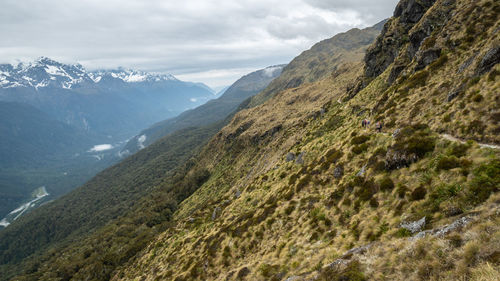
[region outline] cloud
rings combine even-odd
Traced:
[[[213,87],[232,83],[244,68],[254,70],[270,65],[285,63],[318,41],[354,27],[366,27],[392,15],[397,0],[367,1],[325,0],[187,0],[183,1],[161,0],[86,0],[74,1],[52,0],[3,0],[0,12],[0,57],[3,62],[14,62],[18,60],[31,60],[40,56],[48,56],[67,63],[78,62],[91,69],[123,66],[149,71],[167,72],[182,77],[199,77]],[[225,77],[211,77],[210,73],[226,73]]]

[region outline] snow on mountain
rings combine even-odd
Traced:
[[[108,75],[114,78],[120,79],[125,82],[130,83],[149,82],[172,81],[180,81],[172,75],[168,74],[152,73],[134,70],[128,69],[124,69],[120,68],[115,70],[101,70],[89,73],[90,76],[96,84],[105,76]]]
[[[78,64],[71,65],[63,64],[46,57],[42,57],[35,61],[28,63],[21,63],[17,65],[4,64],[0,64],[0,88],[29,87],[36,89],[46,87],[53,87],[69,89],[82,84],[94,84],[99,83],[104,76],[109,76],[123,81],[127,83],[174,81],[180,81],[170,74],[150,73],[146,72],[120,68],[116,70],[102,70],[91,72],[87,71],[82,65]]]

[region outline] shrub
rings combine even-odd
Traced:
[[[486,128],[486,124],[485,126],[482,121],[478,120],[475,120],[471,122],[467,128],[467,132],[470,133],[475,133],[482,134]]]
[[[313,177],[309,174],[307,174],[301,178],[297,184],[296,188],[296,192],[300,192],[302,189],[308,185],[312,178]]]
[[[288,183],[289,185],[293,185],[295,184],[297,179],[298,179],[298,175],[296,174],[292,174],[289,179]]]
[[[408,188],[404,185],[403,184],[399,184],[397,188],[396,193],[397,193],[399,198],[404,198],[407,192],[408,192]]]
[[[454,156],[448,156],[442,155],[438,157],[436,164],[436,170],[447,170],[459,167],[460,166],[460,162],[458,158]]]
[[[445,114],[447,115],[444,115],[442,119],[443,121],[443,122],[447,123],[451,121],[451,118],[450,114]]]
[[[419,186],[412,191],[411,195],[411,199],[414,201],[420,200],[424,199],[427,192],[426,188],[422,186]]]
[[[435,70],[443,66],[448,60],[448,56],[446,54],[442,54],[437,60],[430,64],[429,69],[434,70]]]
[[[378,184],[380,189],[381,190],[383,191],[388,190],[392,190],[394,188],[394,184],[391,178],[387,176],[380,180]]]
[[[373,166],[373,170],[376,172],[380,172],[385,170],[386,169],[385,164],[385,162],[383,161],[377,161]]]
[[[264,263],[260,265],[258,269],[260,273],[263,277],[269,278],[276,274],[279,270],[279,266],[277,265],[272,265],[265,263]]]
[[[413,88],[425,86],[426,81],[429,75],[429,73],[427,70],[423,70],[416,73],[408,79],[407,78],[406,84],[409,89]]]
[[[401,238],[406,237],[410,237],[412,235],[411,231],[408,231],[410,230],[403,228],[399,228],[395,235],[395,236]]]
[[[447,154],[452,156],[461,157],[465,156],[467,151],[470,147],[470,145],[468,144],[464,144],[456,142],[455,142],[451,144],[446,151]]]
[[[377,208],[379,205],[378,200],[374,197],[372,197],[369,202],[370,206],[374,208]]]
[[[483,97],[481,94],[477,94],[472,97],[472,101],[476,102],[477,103],[481,102],[484,98]]]
[[[366,135],[360,135],[362,136],[357,136],[352,138],[351,140],[351,144],[354,145],[358,145],[364,143],[370,139],[370,136]]]
[[[407,140],[406,148],[408,152],[413,153],[414,153],[420,157],[423,157],[427,152],[431,152],[434,150],[435,144],[435,139],[431,137],[412,136],[412,137]]]
[[[359,187],[354,194],[358,198],[363,201],[367,201],[371,199],[372,197],[376,192],[375,184],[374,183],[372,178],[371,180],[365,181],[362,184],[358,185]]]
[[[364,143],[360,145],[356,145],[352,148],[352,152],[356,154],[361,154],[363,152],[367,151],[369,147],[368,144]]]
[[[468,190],[468,197],[470,202],[474,204],[478,204],[483,202],[487,200],[492,193],[498,191],[500,186],[500,160],[496,159],[486,163],[482,164],[473,170],[473,178],[469,185]]]

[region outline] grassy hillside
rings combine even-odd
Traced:
[[[325,73],[305,83],[275,85],[295,77],[290,67],[263,92],[247,104],[219,130],[199,152],[170,176],[159,176],[163,181],[126,210],[124,215],[110,221],[92,234],[23,261],[24,272],[13,280],[51,279],[56,280],[312,280],[495,280],[500,278],[498,259],[499,246],[500,158],[498,133],[499,89],[499,4],[494,1],[443,0],[433,1],[402,0],[375,43],[368,50],[363,62],[348,59],[330,64]],[[305,69],[303,65],[295,69],[305,77],[313,77],[314,67]],[[369,128],[361,128],[362,119],[370,119]],[[374,122],[382,122],[381,132],[375,130]],[[312,61],[314,56],[311,52],[302,54]],[[136,176],[149,174],[149,168]]]
[[[100,214],[87,222],[92,216],[82,215],[86,222],[81,228],[67,222],[59,224],[61,228],[71,225],[77,229],[66,232],[67,238],[61,243],[47,243],[37,244],[30,241],[32,236],[22,235],[22,225],[7,239],[0,239],[5,241],[3,254],[5,264],[15,258],[21,259],[16,251],[23,242],[31,246],[31,250],[20,251],[25,255],[35,252],[35,254],[19,262],[12,262],[3,266],[3,276],[15,275],[22,271],[25,275],[15,278],[22,280],[59,278],[66,279],[90,279],[105,280],[111,278],[117,268],[123,266],[160,233],[172,226],[171,214],[177,209],[177,205],[189,196],[207,180],[211,174],[205,166],[197,163],[202,160],[198,155],[170,173],[159,174],[152,157],[157,155],[165,160],[165,151],[169,151],[169,142],[162,140],[143,150],[130,159],[141,156],[142,162],[130,160],[108,170],[80,189],[82,195],[87,193],[89,184],[93,186],[90,190],[99,190],[84,198],[98,198],[103,195],[105,200],[97,199],[98,203],[101,207],[91,207],[87,214]],[[74,208],[63,199],[53,204],[66,204],[66,210],[71,213]],[[212,142],[199,155],[210,158],[208,151],[212,151]],[[345,66],[340,72],[360,72],[360,64],[355,68],[350,69]],[[232,119],[230,118],[213,126],[221,127]],[[224,160],[229,163],[236,156],[229,156]],[[93,230],[89,235],[79,235],[88,230]],[[91,203],[88,199],[85,204],[78,204],[78,206],[86,206]],[[220,181],[221,187],[225,187],[225,179]],[[119,205],[116,196],[124,200]],[[248,102],[241,105],[239,109],[245,108]],[[145,186],[155,186],[144,191]],[[14,235],[21,235],[21,239],[16,239]],[[317,105],[325,99],[315,101]],[[244,88],[255,87],[247,84]],[[105,191],[104,185],[112,192]],[[47,216],[51,216],[52,211],[48,211]],[[335,45],[326,45],[335,49]],[[308,56],[312,57],[312,53],[308,51]],[[123,196],[132,196],[125,200]],[[357,56],[359,62],[362,56]],[[60,221],[54,217],[54,222]],[[60,232],[56,230],[53,236]],[[239,149],[236,146],[230,149]],[[102,210],[97,213],[95,209]],[[337,89],[332,86],[332,91]],[[210,160],[215,161],[217,157]]]
[[[493,1],[459,1],[443,1],[402,1],[378,41],[393,42],[393,31],[408,28],[408,40],[403,39],[394,56],[377,67],[379,75],[367,76],[370,65],[346,65],[325,79],[281,92],[259,106],[241,111],[213,138],[200,155],[196,169],[206,168],[212,176],[191,196],[182,202],[173,218],[174,224],[154,240],[137,258],[114,274],[113,280],[286,280],[411,280],[496,280],[500,278],[498,258],[499,246],[500,159],[497,118],[499,107],[498,91],[500,87],[498,57],[499,4]],[[384,56],[384,49],[372,48],[366,56]],[[361,128],[361,119],[372,120],[372,127]],[[383,122],[382,132],[374,131],[374,121]],[[441,49],[432,55],[429,49]]]
[[[385,22],[385,20],[373,26],[362,30],[355,28],[343,33],[339,33],[331,38],[319,42],[295,58],[283,69],[283,73],[277,79],[273,80],[267,88],[258,95],[254,97],[249,105],[251,107],[262,103],[280,91],[291,88],[297,87],[305,83],[310,83],[322,79],[329,75],[344,63],[353,62],[357,62],[363,59],[366,50],[373,42],[380,33]]]

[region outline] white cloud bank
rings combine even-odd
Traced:
[[[0,57],[3,62],[14,62],[18,60],[30,60],[43,55],[68,63],[79,62],[89,69],[124,66],[143,70],[171,73],[183,79],[199,80],[215,87],[230,83],[248,72],[271,65],[285,63],[316,42],[352,28],[371,25],[391,15],[398,0],[286,0],[187,0],[183,1],[161,0],[86,0],[74,1],[52,0],[3,0],[0,12]]]

